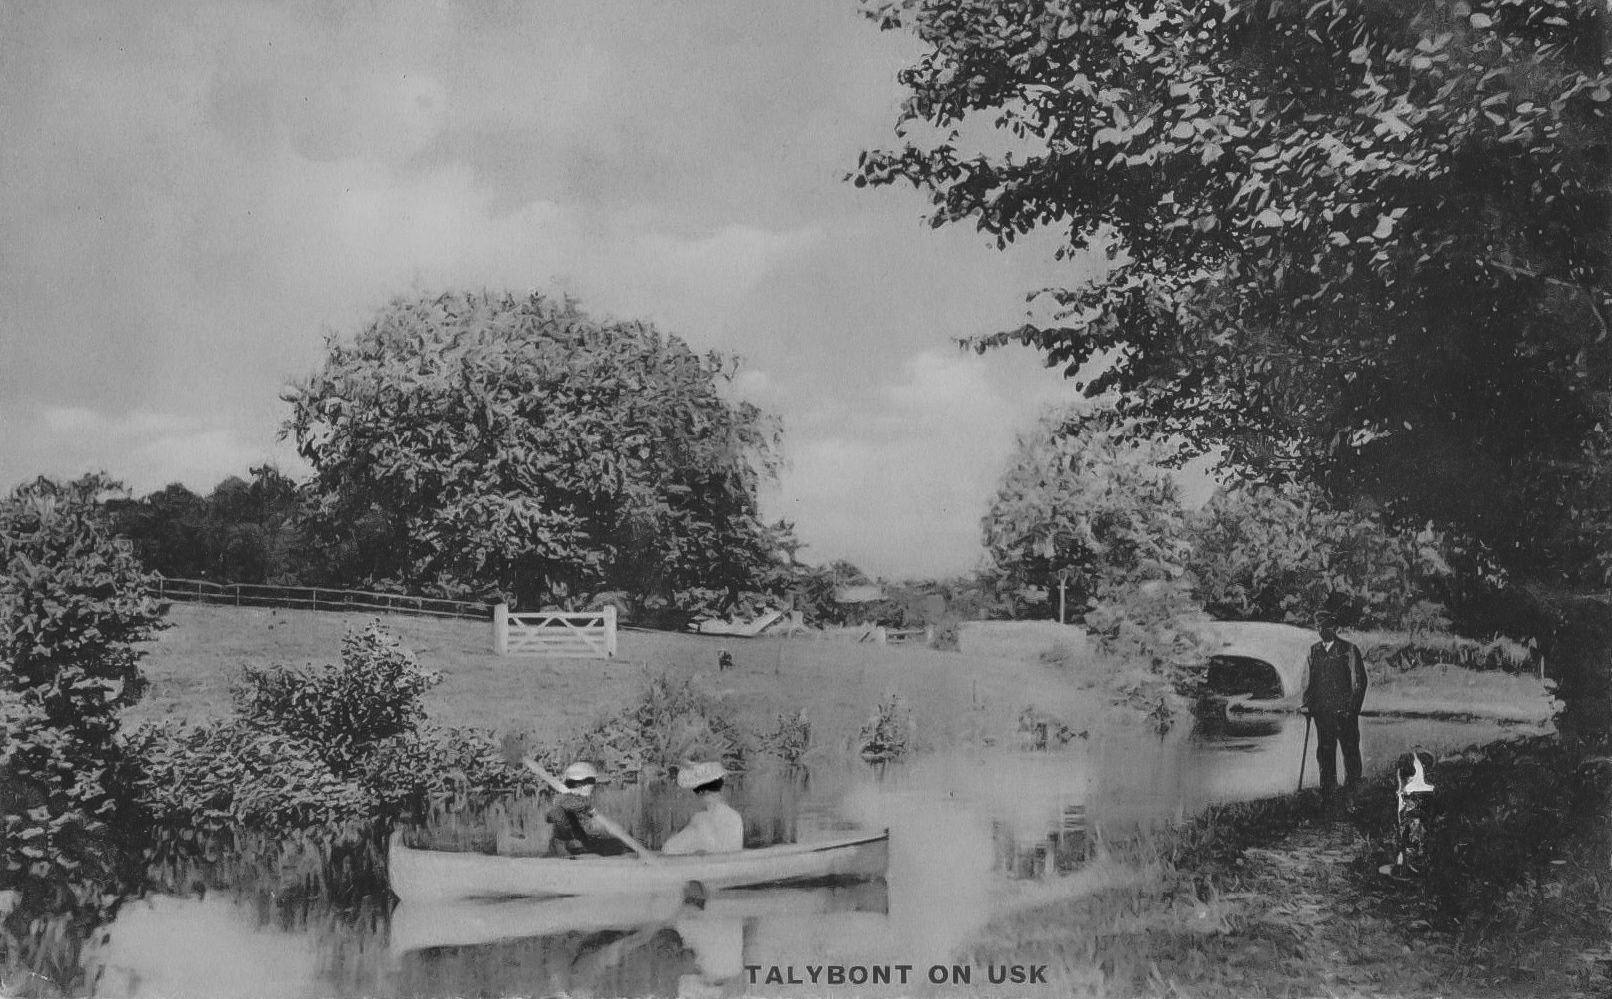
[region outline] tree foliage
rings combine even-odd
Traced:
[[[761,741],[758,733],[733,722],[731,706],[698,686],[692,677],[678,678],[664,673],[645,677],[637,699],[614,713],[599,717],[590,727],[555,743],[539,754],[556,771],[577,760],[591,761],[605,774],[633,780],[663,777],[691,760],[717,760],[734,773],[746,770]]]
[[[909,181],[932,194],[935,226],[969,220],[1004,244],[1038,227],[1065,233],[1064,253],[1108,249],[1113,264],[1088,285],[1046,292],[1056,318],[974,341],[980,348],[1013,342],[1034,346],[1071,374],[1096,356],[1110,361],[1087,391],[1116,392],[1141,433],[1178,436],[1194,450],[1223,449],[1228,467],[1257,480],[1309,479],[1346,501],[1366,494],[1409,523],[1436,520],[1487,543],[1514,570],[1581,577],[1602,574],[1606,518],[1584,516],[1612,500],[1605,477],[1609,263],[1608,109],[1612,109],[1605,4],[1583,0],[1314,0],[871,0],[865,10],[883,28],[913,31],[928,48],[900,77],[909,92],[899,119],[900,147],[865,154],[852,178],[860,185]]]
[[[158,611],[144,591],[148,580],[132,553],[116,543],[101,500],[118,485],[102,476],[88,476],[66,484],[43,478],[18,488],[0,506],[0,667],[5,687],[38,696],[53,724],[80,726],[86,737],[104,738],[99,729],[112,710],[135,702],[143,691],[137,644],[153,634],[159,623]]]
[[[1001,589],[1018,595],[1019,613],[1057,617],[1057,572],[1066,570],[1066,620],[1082,620],[1106,653],[1142,665],[1134,683],[1138,691],[1160,680],[1183,690],[1194,685],[1198,643],[1187,622],[1202,615],[1186,568],[1192,548],[1187,519],[1176,482],[1164,463],[1167,447],[1139,441],[1127,421],[1111,412],[1076,406],[1047,414],[1024,436],[983,521],[986,546],[995,564]]]
[[[301,528],[306,512],[299,484],[271,464],[251,468],[249,481],[233,475],[220,482],[207,497],[199,496],[177,482],[137,500],[123,499],[108,502],[117,531],[134,541],[135,551],[146,568],[172,578],[197,578],[229,582],[287,584],[335,582],[334,577],[352,569],[340,563],[341,552],[323,552],[307,544]]]
[[[1030,433],[1021,436],[1015,453],[982,522],[985,544],[997,573],[999,592],[1018,594],[1017,611],[1035,616],[1056,616],[1057,572],[1068,569],[1065,599],[1070,621],[1089,608],[1106,581],[1179,578],[1189,553],[1185,513],[1176,483],[1165,466],[1166,448],[1134,442],[1126,424],[1111,413],[1077,406],[1044,415]]]
[[[161,623],[157,607],[143,594],[147,579],[132,554],[114,541],[101,500],[118,486],[100,475],[66,483],[39,478],[0,500],[0,827],[0,888],[17,891],[21,901],[0,932],[0,968],[22,966],[64,985],[79,973],[73,954],[51,945],[53,917],[73,924],[80,935],[111,911],[124,870],[119,851],[129,804],[120,793],[122,757],[117,740],[119,711],[143,692],[138,643],[152,635]]]
[[[352,337],[330,337],[324,367],[287,393],[294,411],[287,428],[314,469],[315,527],[327,546],[361,545],[373,579],[451,595],[500,591],[526,606],[609,589],[664,600],[695,586],[736,594],[776,570],[782,525],[768,527],[757,518],[756,489],[776,468],[777,423],[754,406],[722,395],[737,362],[716,352],[702,356],[643,322],[595,322],[568,300],[449,294],[393,301]]]
[[[861,568],[848,560],[838,559],[820,566],[803,566],[797,571],[795,601],[802,612],[804,620],[814,625],[844,625],[856,620],[865,620],[866,606],[840,604],[838,597],[842,587],[871,585],[874,581]]]
[[[1219,491],[1192,519],[1193,546],[1189,564],[1199,601],[1220,618],[1285,622],[1308,626],[1322,608],[1341,613],[1352,626],[1396,629],[1443,614],[1438,600],[1455,580],[1457,564],[1475,561],[1450,538],[1428,526],[1419,531],[1399,531],[1371,512],[1335,509],[1312,490],[1289,484],[1279,487],[1262,486]]]

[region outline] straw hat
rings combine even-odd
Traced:
[[[562,779],[567,785],[589,781],[598,782],[598,771],[592,764],[584,761],[580,761],[570,765],[564,772]]]
[[[724,778],[728,772],[721,763],[709,762],[688,763],[678,768],[677,782],[680,787],[687,789],[696,789]]]

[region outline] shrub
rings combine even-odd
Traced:
[[[262,669],[247,667],[245,683],[236,690],[237,711],[244,726],[285,734],[317,748],[317,753],[334,772],[345,776],[364,761],[381,742],[412,732],[425,717],[422,694],[440,681],[440,674],[421,668],[413,654],[377,623],[343,638],[342,664],[297,669],[279,666]]]
[[[236,716],[223,722],[166,728],[144,726],[130,738],[131,751],[141,760],[140,795],[159,856],[187,850],[190,844],[235,837],[243,832],[275,834],[310,833],[332,842],[362,838],[375,822],[421,811],[433,799],[476,791],[505,790],[530,781],[505,765],[492,741],[481,734],[426,725],[421,695],[439,679],[377,623],[344,639],[341,664],[320,667],[249,669],[236,693]]]
[[[860,730],[858,742],[860,755],[869,762],[880,763],[891,761],[904,755],[912,747],[913,727],[910,709],[904,709],[900,696],[893,693],[881,701]]]
[[[134,703],[144,691],[136,644],[150,637],[160,625],[160,612],[144,592],[148,578],[132,555],[114,542],[101,501],[102,494],[118,486],[104,477],[90,476],[65,485],[42,478],[15,491],[0,507],[0,663],[6,687],[37,690],[57,723],[79,718],[104,738],[116,727],[102,725],[119,708]]]
[[[776,730],[762,737],[759,750],[791,764],[798,764],[811,749],[811,725],[804,707],[796,716],[778,714]]]
[[[1188,580],[1178,579],[1106,580],[1099,589],[1092,609],[1085,615],[1085,623],[1104,655],[1118,660],[1139,662],[1147,667],[1153,677],[1164,680],[1186,695],[1197,693],[1204,679],[1205,659],[1198,634],[1191,624],[1204,618],[1201,609],[1192,599]]]
[[[691,678],[677,679],[663,673],[648,679],[636,703],[593,724],[589,729],[556,745],[543,755],[552,770],[576,760],[589,760],[603,772],[636,779],[640,774],[664,775],[685,761],[720,760],[731,770],[744,770],[755,740],[726,717],[727,712],[717,700],[697,688]]]
[[[20,968],[67,988],[80,973],[74,941],[109,915],[124,875],[117,840],[128,805],[119,794],[118,709],[138,699],[143,689],[137,644],[159,628],[160,612],[144,595],[145,578],[132,554],[114,542],[101,499],[117,485],[99,475],[64,484],[41,478],[0,500],[0,826],[0,889],[18,892],[20,902],[0,929],[0,975],[9,979]],[[77,932],[60,933],[62,921],[76,925]]]

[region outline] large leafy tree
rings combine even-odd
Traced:
[[[1366,494],[1409,523],[1435,519],[1486,542],[1507,565],[1528,575],[1594,581],[1603,574],[1607,517],[1605,462],[1612,324],[1608,324],[1611,101],[1605,3],[1567,0],[871,0],[865,10],[882,28],[912,30],[928,48],[900,77],[909,92],[901,113],[899,147],[866,153],[852,179],[873,186],[907,180],[932,194],[934,225],[970,221],[1003,244],[1038,227],[1062,231],[1064,253],[1108,250],[1112,263],[1093,282],[1046,292],[1047,318],[975,342],[1028,344],[1071,373],[1094,358],[1107,359],[1088,391],[1115,392],[1142,433],[1179,435],[1193,450],[1222,449],[1229,468],[1260,480],[1311,479],[1345,500]]]
[[[314,469],[315,528],[331,547],[360,545],[373,581],[450,594],[502,592],[526,606],[610,589],[663,600],[697,586],[736,596],[778,568],[782,525],[768,527],[757,516],[758,483],[776,471],[777,422],[757,408],[722,394],[735,360],[715,353],[701,355],[644,322],[596,322],[569,300],[463,293],[395,300],[352,336],[330,338],[325,366],[287,393],[294,410],[287,428]]]
[[[982,521],[985,542],[1002,592],[1016,593],[1019,613],[1056,617],[1056,597],[1045,597],[1049,588],[1056,590],[1058,571],[1067,569],[1066,606],[1070,620],[1085,612],[1107,584],[1179,579],[1190,553],[1187,523],[1177,484],[1162,462],[1169,455],[1162,446],[1131,441],[1126,423],[1109,412],[1076,406],[1047,413],[1023,436]]]
[[[1163,462],[1170,450],[1157,442],[1139,440],[1128,420],[1109,410],[1073,406],[1047,413],[1029,433],[1024,435],[983,520],[985,542],[998,576],[999,590],[1016,594],[1019,613],[1057,617],[1056,574],[1067,569],[1066,613],[1069,620],[1080,619],[1104,651],[1117,656],[1115,687],[1137,703],[1168,714],[1159,700],[1166,684],[1192,692],[1202,679],[1200,650],[1188,622],[1202,616],[1187,568],[1192,546],[1178,484]]]

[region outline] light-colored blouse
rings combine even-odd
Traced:
[[[684,855],[698,853],[719,853],[736,852],[743,848],[744,827],[742,818],[737,811],[720,799],[714,799],[701,811],[695,814],[684,828],[667,840],[662,847],[662,853],[670,855]]]

